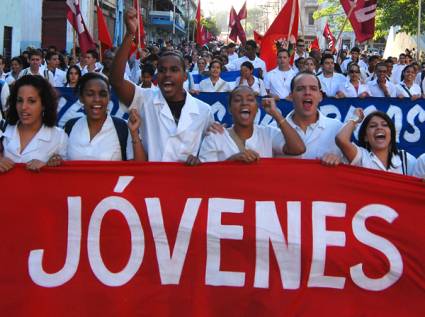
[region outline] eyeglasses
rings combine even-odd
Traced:
[[[297,47],[305,47],[305,45],[303,44],[299,45],[301,44],[297,44]]]

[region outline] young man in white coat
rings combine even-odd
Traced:
[[[136,10],[130,8],[125,15],[125,20],[127,32],[120,47],[117,52],[111,70],[111,83],[122,102],[131,108],[137,108],[142,119],[142,127],[140,133],[144,148],[147,153],[149,161],[182,162],[192,166],[197,160],[197,156],[203,136],[213,121],[212,113],[209,105],[193,97],[183,89],[183,84],[186,78],[185,66],[183,58],[178,52],[170,51],[163,54],[159,59],[157,75],[159,90],[144,90],[123,78],[127,57],[131,47],[133,38],[137,32],[138,23]]]

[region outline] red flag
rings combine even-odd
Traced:
[[[102,10],[99,5],[99,2],[97,2],[97,12],[98,32],[98,38],[101,44],[101,46],[102,52],[113,47],[112,41],[110,36]]]
[[[280,42],[283,47],[289,48],[290,44],[294,45],[296,41],[298,33],[299,13],[299,9],[298,0],[288,0],[283,7],[262,39],[260,53],[261,58],[265,61],[268,71],[276,67],[277,63],[277,50],[276,43]]]
[[[233,28],[236,22],[236,19],[237,15],[235,10],[233,6],[232,6],[230,11],[229,18],[229,27],[232,28]]]
[[[201,13],[200,0],[198,0],[198,6],[196,14],[196,21],[197,25],[196,30],[196,43],[202,46],[207,42],[204,42],[203,30],[201,23]]]
[[[253,33],[254,38],[255,42],[259,44],[260,46],[263,38],[263,35],[260,34],[254,30]]]
[[[232,5],[232,7],[230,12],[229,21],[229,26],[231,29],[231,31],[228,38],[235,42],[236,42],[238,37],[242,44],[245,44],[246,40],[246,35],[241,23],[241,20],[246,18],[247,16],[246,1],[244,5],[241,9],[237,15],[235,10]]]
[[[357,41],[362,42],[372,38],[374,34],[375,26],[375,18],[376,14],[377,0],[340,0],[342,6],[349,19],[355,33]]]
[[[245,5],[243,5],[238,14],[239,20],[242,20],[247,18],[247,13],[246,0],[244,4]]]
[[[77,33],[79,44],[81,51],[85,53],[87,50],[96,48],[95,42],[93,40],[84,22],[83,18],[81,14],[78,0],[66,0],[67,10],[67,18],[70,23],[76,31]]]
[[[318,43],[318,39],[316,36],[314,40],[310,45],[309,49],[310,51],[313,50],[320,50],[319,41]]]
[[[328,48],[332,50],[333,51],[335,50],[336,40],[330,29],[328,22],[326,22],[323,33],[323,35],[326,39],[328,43]]]

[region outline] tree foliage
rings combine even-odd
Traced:
[[[391,26],[399,26],[401,27],[399,31],[403,31],[409,34],[417,34],[417,28],[418,6],[418,1],[410,0],[379,0],[377,3],[377,13],[375,21],[376,25],[374,38],[376,39],[381,38],[388,34],[388,32]],[[346,15],[339,1],[337,0],[319,0],[319,4],[322,8],[318,10],[314,13],[314,19],[327,18],[331,26],[339,30],[342,26],[346,17]],[[425,1],[422,7],[421,30],[425,32]],[[350,23],[347,23],[343,31],[352,31]]]

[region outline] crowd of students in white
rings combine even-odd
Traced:
[[[297,41],[293,62],[287,49],[280,48],[277,53],[277,67],[267,72],[265,63],[257,55],[257,44],[251,40],[236,53],[234,44],[197,49],[194,45],[185,45],[177,50],[169,43],[161,50],[156,46],[141,51],[139,60],[134,55],[129,59],[133,38],[137,31],[137,19],[135,11],[130,9],[125,16],[127,32],[119,49],[104,52],[101,64],[96,50],[90,50],[76,63],[70,58],[65,58],[53,48],[44,54],[39,50],[31,50],[27,58],[29,66],[24,68],[22,58],[14,57],[10,62],[10,73],[4,73],[5,59],[0,56],[0,78],[2,123],[0,133],[0,172],[7,172],[17,163],[26,163],[29,170],[39,170],[44,166],[58,166],[64,160],[101,160],[180,161],[192,166],[205,162],[231,160],[252,163],[263,157],[296,157],[308,159],[319,159],[326,165],[348,164],[425,178],[425,154],[417,158],[397,148],[394,124],[386,114],[378,111],[364,116],[362,109],[356,109],[354,116],[345,123],[324,116],[317,107],[324,96],[337,98],[392,97],[417,99],[423,97],[425,70],[410,55],[401,54],[397,61],[391,59],[383,60],[377,55],[363,56],[358,48],[351,49],[350,57],[336,56],[331,52],[314,50],[307,55],[303,39]],[[69,120],[64,129],[56,127],[58,101],[53,87],[73,87],[77,92],[86,116]],[[226,128],[214,121],[210,106],[195,97],[200,92],[229,92],[229,110],[233,119],[233,127]],[[129,112],[129,121],[109,116],[107,109],[110,98],[110,84]],[[262,96],[262,108],[276,120],[271,126],[261,126],[253,123],[259,107],[257,96]],[[291,99],[294,109],[284,118],[275,103],[278,99]],[[240,75],[232,83],[221,78],[224,71],[239,71]],[[358,143],[351,142],[351,137],[360,123]],[[195,75],[203,75],[199,83]],[[258,68],[258,76],[253,75]]]

